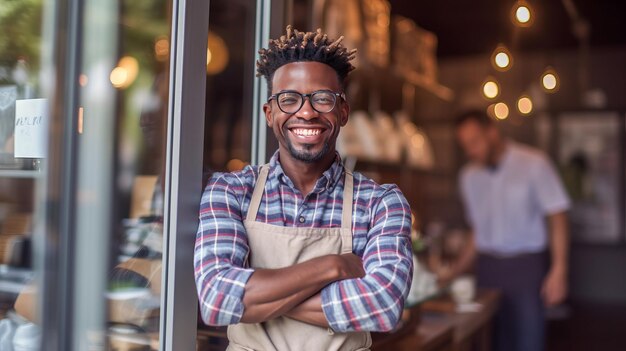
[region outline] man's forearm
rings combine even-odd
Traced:
[[[565,212],[561,212],[547,216],[550,230],[550,240],[551,270],[559,272],[566,275],[568,270],[569,239],[567,224],[567,218]]]
[[[258,323],[278,317],[286,313],[321,290],[325,286],[334,281],[364,275],[361,260],[353,255],[327,255],[288,267],[277,269],[257,269],[252,275],[246,285],[243,299],[244,311],[240,322],[249,323]],[[349,261],[345,261],[348,256]]]
[[[322,303],[321,294],[317,292],[317,294],[309,298],[285,314],[287,317],[301,321],[307,323],[327,328],[329,325],[327,320],[325,316],[321,305]]]

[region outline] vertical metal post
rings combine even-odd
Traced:
[[[59,351],[70,350],[72,320],[71,316],[72,304],[74,226],[72,216],[75,206],[74,190],[76,177],[75,172],[76,138],[73,117],[77,111],[78,89],[76,82],[80,68],[81,26],[82,1],[62,1],[44,2],[42,37],[42,55],[41,62],[42,94],[50,100],[50,137],[48,141],[48,155],[42,172],[44,176],[37,181],[36,198],[35,223],[33,236],[34,264],[38,294],[36,309],[40,311],[42,330],[42,350]]]
[[[106,341],[108,306],[102,292],[108,291],[108,282],[110,258],[110,241],[115,224],[113,215],[115,178],[115,154],[113,146],[117,129],[116,114],[117,92],[110,83],[109,74],[111,67],[115,67],[117,57],[118,45],[119,1],[84,0],[84,22],[90,24],[82,29],[81,49],[79,53],[82,63],[82,71],[89,77],[90,83],[84,90],[78,102],[84,109],[84,125],[83,132],[77,139],[77,150],[75,162],[76,171],[75,196],[76,205],[72,220],[75,227],[72,256],[75,263],[72,268],[74,276],[73,294],[71,350],[105,350]],[[78,114],[71,114],[68,118],[75,119]]]
[[[167,134],[166,165],[164,203],[164,249],[160,331],[161,335],[160,350],[174,351],[185,350],[195,350],[197,329],[197,299],[193,271],[193,253],[195,237],[198,224],[198,211],[201,195],[206,86],[206,63],[209,15],[209,0],[175,0],[173,4],[173,18],[171,40],[170,86]]]

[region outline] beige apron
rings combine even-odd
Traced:
[[[249,209],[244,223],[247,233],[250,250],[249,263],[252,268],[260,268],[275,269],[289,266],[321,256],[331,254],[352,253],[352,231],[353,175],[346,171],[342,213],[342,228],[299,228],[285,227],[256,222],[256,217],[264,191],[269,169],[267,164],[260,168],[259,177],[254,189]],[[280,317],[263,323],[251,324],[242,323],[229,326],[228,333],[230,344],[227,350],[234,351],[247,350],[279,351],[330,350],[369,350],[371,339],[369,332],[334,333],[329,329],[316,326],[285,317]]]

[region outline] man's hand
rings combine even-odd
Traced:
[[[548,220],[550,229],[550,239],[551,265],[549,272],[544,280],[541,293],[546,306],[553,306],[559,304],[566,298],[567,294],[568,255],[569,253],[569,238],[567,224],[567,217],[565,212],[559,212],[548,216]]]
[[[567,296],[567,278],[564,270],[561,270],[557,268],[552,268],[549,272],[544,280],[541,293],[544,300],[545,305],[549,307],[557,305],[562,302]]]
[[[351,253],[347,254],[343,254],[338,256],[338,262],[339,276],[343,279],[349,279],[360,278],[364,277],[366,273],[364,269],[362,259],[358,256]]]
[[[321,295],[318,291],[318,293],[296,306],[285,314],[285,316],[307,323],[316,325],[322,327],[328,327],[328,323],[325,316],[321,305],[322,305]],[[362,278],[366,274],[364,269],[362,259],[358,256],[350,253],[348,254],[336,255],[336,264],[335,268],[338,270],[339,280]]]

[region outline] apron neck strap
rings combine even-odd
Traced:
[[[354,184],[353,179],[353,175],[351,172],[344,168],[345,177],[344,180],[343,205],[342,208],[342,223],[341,225],[343,229],[352,230],[352,222],[353,192]]]
[[[259,175],[255,185],[250,204],[249,208],[247,213],[246,220],[251,221],[255,221],[256,219],[261,200],[264,192],[269,170],[269,163],[264,165],[260,166]]]
[[[344,181],[343,203],[342,210],[342,221],[341,226],[343,229],[352,230],[353,194],[354,183],[353,178],[353,174],[347,170],[344,169],[345,176]],[[246,217],[246,220],[255,222],[265,188],[266,183],[269,171],[269,164],[264,165],[260,166],[258,178],[255,185],[250,204]]]

